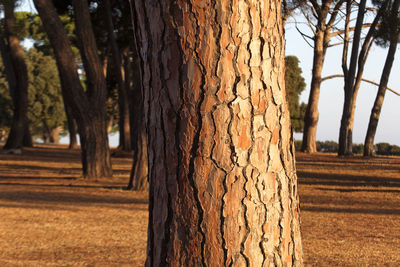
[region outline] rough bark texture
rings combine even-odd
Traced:
[[[387,86],[395,55],[398,41],[400,36],[400,32],[397,25],[391,32],[390,44],[387,56],[384,67],[382,73],[378,90],[377,94],[371,113],[369,123],[365,140],[364,145],[364,156],[373,156],[374,140],[378,124]],[[395,0],[392,9],[392,17],[397,18],[397,14],[399,9],[400,4],[400,0]],[[398,21],[395,18],[394,21]]]
[[[134,0],[141,48],[143,81],[145,97],[145,112],[148,136],[150,203],[147,266],[302,266],[302,252],[300,236],[297,182],[288,108],[285,97],[284,70],[284,32],[281,19],[281,2],[272,0],[244,1],[189,1],[150,1]]]
[[[88,9],[87,1],[73,1],[74,4],[77,32],[80,42],[80,47],[88,81],[86,93],[82,88],[77,70],[76,60],[61,22],[50,0],[34,0],[35,6],[43,22],[44,27],[54,51],[62,85],[64,100],[71,108],[74,117],[77,123],[81,142],[82,156],[83,175],[89,178],[104,177],[112,177],[111,161],[106,130],[105,101],[106,95],[105,82],[102,68],[97,53],[95,41],[91,27]]]
[[[24,146],[32,146],[32,142],[29,130],[27,116],[26,118],[28,103],[28,75],[23,50],[20,44],[19,40],[14,31],[15,24],[14,9],[15,1],[9,1],[3,5],[4,9],[4,19],[5,51],[7,55],[3,55],[3,60],[4,64],[7,69],[7,77],[14,106],[13,111],[14,111],[12,124],[8,138],[4,147],[4,149],[11,149],[20,148]]]

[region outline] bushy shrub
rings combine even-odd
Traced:
[[[334,141],[327,141],[321,142],[323,141],[317,141],[316,143],[317,151],[319,152],[334,153],[338,152],[338,143]]]
[[[391,146],[389,143],[381,142],[383,143],[379,143],[375,145],[376,151],[375,149],[376,154],[381,155],[388,155],[390,154]]]
[[[363,154],[364,152],[364,145],[362,144],[353,144],[352,150],[354,154]]]
[[[400,155],[400,147],[396,145],[391,145],[388,143],[382,142],[384,143],[379,143],[375,145],[375,153],[378,155]]]

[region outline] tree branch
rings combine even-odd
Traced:
[[[321,78],[321,82],[331,79],[338,78],[343,78],[344,76],[345,75],[338,74],[336,75],[332,75]],[[366,82],[372,84],[376,86],[380,86],[378,85],[380,84],[373,81],[362,78],[361,80],[364,82]],[[385,88],[390,91],[396,95],[400,96],[400,93],[396,92],[395,90],[388,87]]]

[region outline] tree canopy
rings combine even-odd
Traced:
[[[299,103],[299,99],[300,95],[304,90],[306,85],[305,81],[301,74],[302,74],[302,70],[299,66],[299,59],[295,56],[285,56],[286,69],[285,78],[286,83],[287,97],[288,98],[290,114],[293,131],[298,132],[302,132],[304,125],[304,118],[306,107],[306,103]]]

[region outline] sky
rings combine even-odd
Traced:
[[[340,123],[343,107],[344,97],[343,78],[334,78],[336,79],[327,80],[322,83],[319,104],[319,121],[317,131],[317,140],[323,141],[330,140],[338,142]],[[375,138],[375,143],[386,142],[391,144],[400,145],[400,97],[388,91],[387,90]],[[286,55],[294,55],[298,57],[307,86],[301,95],[300,101],[307,103],[309,95],[310,89],[313,54],[313,50],[302,38],[292,23],[286,24]],[[353,137],[353,143],[364,143],[370,115],[377,92],[377,86],[366,83],[362,83],[358,94],[355,117]],[[387,50],[380,47],[374,44],[366,63],[363,78],[379,83],[381,74],[384,64],[386,58]],[[342,46],[335,46],[328,49],[323,70],[323,77],[336,74],[343,74],[341,67]],[[398,50],[390,76],[388,87],[400,93],[400,59]],[[301,140],[302,134],[295,133],[295,139]]]
[[[319,104],[319,120],[317,132],[317,140],[324,141],[329,140],[338,141],[339,131],[344,99],[343,78],[336,78],[322,82]],[[386,94],[375,138],[375,143],[384,142],[400,146],[400,97],[388,91]],[[308,102],[313,56],[313,50],[302,38],[293,25],[290,20],[286,26],[286,55],[294,55],[299,58],[304,77],[307,85],[300,98],[301,102]],[[362,83],[358,94],[354,126],[353,139],[353,143],[364,143],[365,135],[367,130],[370,113],[377,93],[377,86],[371,85],[366,83]],[[363,77],[379,83],[380,77],[386,57],[387,50],[374,45],[371,51],[366,64]],[[342,46],[336,46],[328,49],[323,71],[323,77],[335,74],[342,74],[341,63]],[[389,87],[400,93],[400,55],[397,53],[393,66],[389,82]],[[31,0],[24,0],[20,10],[25,10],[34,12],[34,6]],[[118,134],[110,136],[110,144],[114,146],[118,145]],[[302,135],[295,132],[295,139],[301,140]]]

